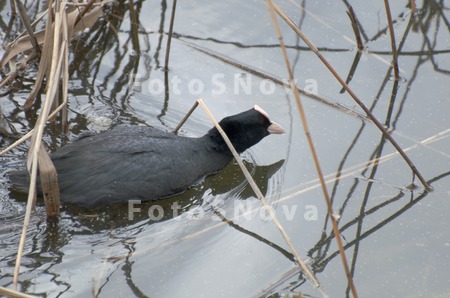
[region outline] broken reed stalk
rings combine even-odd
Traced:
[[[170,23],[169,28],[168,37],[166,46],[165,59],[165,63],[164,67],[166,72],[168,71],[169,63],[170,50],[171,46],[171,42],[173,31],[173,30],[175,15],[176,10],[177,0],[173,0],[171,15]]]
[[[289,74],[290,85],[294,95],[297,107],[301,120],[302,124],[315,165],[325,200],[327,205],[328,213],[331,219],[333,229],[341,257],[348,283],[349,286],[352,292],[353,297],[358,297],[357,291],[352,278],[343,246],[342,241],[337,222],[335,218],[330,197],[328,193],[324,177],[314,145],[307,121],[305,112],[303,108],[298,90],[295,85],[295,81],[288,57],[282,34],[274,9],[274,3],[270,0],[266,0],[275,30],[277,34],[287,70]]]
[[[389,0],[384,0],[385,7],[388,24],[390,35],[393,60],[392,59],[392,63],[394,70],[395,81],[399,79],[399,70],[398,65],[396,44],[395,39],[395,35],[391,14],[389,2]]]
[[[348,85],[340,76],[327,60],[324,58],[317,48],[312,42],[281,9],[273,2],[273,6],[278,15],[289,25],[318,57],[321,61],[341,84],[350,95],[353,99],[363,110],[366,114],[390,142],[399,153],[411,169],[421,182],[427,191],[431,191],[432,189],[424,178],[417,169],[409,157],[405,153],[403,150],[388,132],[386,129],[371,112],[358,97]]]
[[[189,116],[195,109],[199,105],[203,108],[214,125],[221,135],[234,157],[241,169],[246,179],[259,200],[262,202],[264,208],[268,211],[269,215],[275,224],[282,236],[285,241],[289,247],[297,262],[302,269],[304,273],[308,278],[314,285],[316,287],[320,287],[320,286],[317,280],[306,265],[302,260],[295,247],[284,229],[282,225],[279,221],[272,207],[267,202],[264,196],[256,184],[251,175],[243,163],[239,155],[231,142],[228,137],[212,114],[209,110],[205,104],[202,99],[198,99],[188,113],[174,131],[178,131],[178,130]]]
[[[175,134],[179,132],[178,131],[187,120],[194,111],[198,106],[199,104],[199,100],[197,100],[188,112],[183,118],[177,126],[173,131]]]
[[[351,4],[348,8],[348,9],[347,13],[350,19],[352,27],[355,37],[357,45],[359,51],[362,51],[364,48],[362,41],[360,32],[358,24],[352,7]]]
[[[46,95],[46,99],[43,107],[36,124],[32,137],[27,162],[27,168],[30,173],[30,183],[24,222],[17,254],[13,280],[13,288],[17,289],[21,260],[23,252],[27,230],[30,220],[32,207],[36,193],[36,184],[40,150],[45,150],[42,146],[42,141],[43,131],[49,115],[52,106],[56,96],[61,74],[62,65],[63,61],[68,61],[63,57],[69,54],[66,52],[68,40],[61,40],[61,30],[65,27],[63,19],[67,17],[65,11],[66,3],[61,3],[57,0],[55,8],[54,39],[50,73]],[[59,207],[54,209],[59,213]]]

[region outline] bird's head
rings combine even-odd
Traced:
[[[234,146],[238,153],[241,153],[256,144],[269,134],[284,134],[285,132],[281,125],[271,120],[267,112],[257,105],[256,105],[251,109],[241,113],[224,118],[219,123],[220,125]],[[216,134],[219,132],[214,128],[210,130],[210,134]],[[219,134],[219,141],[225,143]]]

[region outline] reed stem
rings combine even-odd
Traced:
[[[176,9],[177,1],[178,0],[173,0],[170,23],[169,28],[168,37],[166,46],[165,59],[165,63],[164,67],[166,71],[168,71],[169,63],[170,52],[171,46],[171,42],[173,31],[174,22]]]
[[[398,80],[399,78],[399,72],[397,54],[396,44],[395,39],[395,35],[391,14],[389,2],[389,0],[384,0],[388,25],[390,34],[392,53],[392,57],[393,55],[392,61],[394,72],[395,79]]]
[[[399,153],[411,169],[421,182],[427,191],[431,191],[432,189],[424,178],[417,169],[411,160],[388,132],[386,129],[371,112],[363,103],[348,85],[340,76],[327,60],[323,57],[317,48],[312,42],[295,24],[274,2],[273,5],[274,9],[281,18],[290,26],[311,49],[318,57],[334,76],[341,84],[350,95],[353,99],[363,110],[366,114],[373,122],[390,142]]]
[[[309,127],[298,90],[295,85],[295,81],[288,57],[280,27],[275,14],[274,6],[275,4],[270,0],[266,0],[266,1],[280,44],[287,70],[289,74],[290,85],[294,95],[297,107],[308,143],[314,162],[320,182],[323,193],[327,206],[329,216],[330,216],[335,236],[348,282],[349,286],[352,291],[353,297],[357,298],[358,296],[356,290],[349,268],[348,263],[342,243],[341,237],[336,219],[335,218],[330,197],[327,190],[325,181],[319,160],[315,148],[309,128]]]

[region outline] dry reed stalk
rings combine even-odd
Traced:
[[[177,0],[173,0],[171,15],[170,23],[169,28],[168,37],[166,46],[165,59],[165,63],[164,67],[166,72],[168,71],[169,63],[170,50],[171,46],[171,42],[173,31],[173,30],[175,15],[176,10]]]
[[[68,54],[67,50],[67,45],[65,45],[68,41],[63,38],[65,36],[61,31],[68,28],[64,24],[64,18],[67,17],[65,9],[66,7],[65,2],[61,3],[57,0],[55,7],[54,39],[53,47],[50,74],[48,82],[48,87],[45,102],[37,121],[31,141],[27,162],[27,168],[30,173],[30,184],[24,221],[22,232],[16,259],[16,264],[14,272],[13,283],[14,289],[17,289],[18,279],[21,260],[23,252],[27,229],[30,221],[32,207],[34,199],[36,195],[36,186],[38,163],[47,164],[50,159],[40,151],[45,150],[42,145],[43,130],[48,119],[52,105],[55,100],[61,76],[62,65],[64,56]],[[59,206],[50,206],[46,200],[46,206],[47,210],[51,209],[55,214],[59,214]],[[58,198],[52,202],[59,203],[59,191],[55,194]],[[43,186],[44,193],[47,190]]]
[[[314,145],[307,121],[305,112],[301,102],[299,93],[295,85],[295,81],[288,57],[280,27],[274,9],[274,3],[270,0],[266,0],[275,30],[277,34],[285,63],[289,75],[290,85],[294,95],[297,107],[308,143],[314,162],[320,182],[324,197],[326,202],[329,215],[332,223],[333,229],[341,257],[348,283],[354,297],[358,297],[354,283],[349,268],[343,245],[336,218],[335,218],[330,197],[328,193],[324,177]]]
[[[362,171],[360,169],[366,169],[368,164],[378,163],[379,164],[384,163],[398,156],[399,152],[393,152],[350,167],[342,170],[340,178],[353,177]],[[144,254],[156,248],[161,249],[182,241],[196,237],[207,232],[209,232],[220,227],[225,224],[223,221],[199,230],[186,236],[164,242],[156,246],[147,248],[134,254],[135,256]],[[406,152],[416,149],[420,147],[425,147],[431,149],[435,147],[428,146],[435,142],[450,138],[450,129],[446,129],[438,133],[419,141],[410,140],[417,143],[405,149]],[[300,195],[321,187],[318,178],[303,183],[303,188],[275,200],[272,204],[278,204],[296,198]],[[250,211],[246,211],[232,218],[227,219],[231,221],[239,220],[240,218],[244,218],[248,215],[260,212],[260,209],[253,209]],[[324,176],[327,184],[334,182],[338,179],[335,171]],[[292,191],[294,189],[290,189],[283,191],[286,192]],[[163,230],[164,234],[168,232],[168,230]],[[448,158],[448,154],[443,155]],[[439,151],[438,153],[444,154]],[[148,236],[144,236],[142,239]]]
[[[152,247],[148,247],[141,251],[134,254],[135,256],[144,254],[156,248],[161,249],[182,241],[193,238],[218,228],[225,224],[227,224],[222,221],[214,225],[202,229],[183,237],[161,243],[159,245]],[[351,167],[344,170],[347,174],[340,177],[353,177],[363,169],[367,168],[367,163],[376,163],[380,164],[386,162],[400,154],[398,152],[394,152]],[[297,198],[300,195],[312,190],[320,187],[320,183],[318,183],[318,178],[310,181],[305,182],[304,185],[311,185],[280,198],[274,201],[273,204],[277,204],[289,200]],[[411,146],[405,149],[406,152],[417,148],[420,146],[426,146],[434,142],[449,138],[450,136],[450,129],[448,129],[422,140]],[[246,211],[233,218],[229,218],[230,221],[239,220],[240,218],[244,218],[248,215],[260,212],[260,209],[253,209],[250,211]],[[336,173],[330,173],[325,176],[327,183],[331,183],[337,180]],[[169,230],[164,230],[165,234]],[[155,234],[151,235],[155,237]],[[147,237],[143,237],[142,239]]]
[[[228,58],[215,53],[192,44],[186,44],[190,47],[194,49],[233,66],[264,79],[270,80],[279,85],[290,89],[290,83],[282,80],[271,75],[255,69],[243,64],[234,61]],[[297,86],[296,87],[299,92],[313,99],[337,109],[344,113],[352,115],[357,117],[365,121],[370,121],[370,118],[360,113],[331,100],[326,98],[319,94],[309,92]]]
[[[12,298],[36,298],[36,296],[34,296],[19,292],[12,289],[5,288],[1,286],[0,287],[0,295],[5,297]]]
[[[2,156],[11,150],[23,143],[27,140],[32,136],[33,130],[32,130],[27,133],[27,134],[23,136],[18,140],[16,141],[12,144],[0,152],[0,157]]]
[[[410,4],[412,12],[412,14],[415,14],[416,12],[416,7],[415,0],[410,0]]]
[[[31,137],[31,141],[27,161],[27,168],[30,173],[30,184],[23,226],[17,254],[12,286],[17,289],[21,260],[23,253],[27,229],[30,221],[31,213],[36,195],[36,185],[38,164],[48,219],[59,215],[59,189],[56,177],[56,171],[51,160],[42,143],[43,130],[47,121],[63,109],[63,121],[67,118],[68,72],[68,45],[69,39],[75,33],[94,24],[102,11],[98,6],[86,15],[81,25],[75,25],[78,16],[66,10],[67,3],[57,0],[54,6],[49,0],[47,12],[55,8],[55,18],[53,23],[52,13],[48,14],[46,29],[38,32],[31,37],[20,37],[10,44],[1,60],[1,67],[14,59],[16,55],[28,51],[37,45],[44,44],[44,55],[40,62],[37,80],[33,90],[34,96],[30,96],[28,100],[32,101],[40,87],[44,74],[47,78],[47,86],[46,99],[34,129],[0,153],[0,156]],[[50,114],[52,107],[56,106],[60,80],[62,87],[62,103]],[[12,77],[16,70],[11,68],[11,72],[7,80]],[[33,23],[35,24],[42,19],[45,13]],[[32,42],[34,36],[37,43]],[[84,13],[88,12],[85,8]]]
[[[296,261],[302,269],[305,274],[315,287],[319,287],[320,290],[320,284],[303,261],[302,260],[296,249],[276,215],[272,207],[267,202],[264,196],[256,184],[251,175],[243,163],[239,155],[230,140],[217,121],[205,104],[202,99],[198,99],[188,113],[174,131],[177,131],[199,104],[207,114],[210,119],[214,125],[221,135],[234,157],[241,169],[246,179],[259,200],[261,201],[263,206],[269,213],[269,215],[278,229],[283,238],[289,247],[291,251],[294,256]],[[323,296],[326,297],[326,294],[322,292]]]
[[[369,160],[349,167],[340,171],[339,179],[336,175],[336,172],[325,175],[326,183],[331,183],[343,178],[350,177],[354,177],[361,173],[361,170],[365,169],[371,164],[379,164],[384,163],[398,156],[400,152],[397,151],[378,157]],[[416,143],[404,149],[405,153],[411,151],[420,147],[424,147],[444,156],[446,158],[450,158],[450,155],[444,153],[435,149],[435,148],[428,145],[433,143],[450,137],[450,129],[447,129],[420,141],[418,141],[411,139],[409,140]],[[317,188],[321,186],[317,179],[303,182],[303,188],[278,199],[276,203],[292,199],[302,194]],[[401,187],[393,186],[395,188],[402,189]],[[407,191],[406,186],[403,190]],[[408,138],[407,136],[403,135],[403,137]],[[293,189],[287,190],[292,191]]]
[[[393,138],[386,129],[371,112],[363,103],[353,91],[345,82],[331,65],[322,55],[317,48],[312,42],[280,8],[273,2],[273,6],[278,15],[288,24],[311,49],[318,57],[321,61],[341,84],[350,95],[357,104],[363,109],[366,114],[390,142],[399,153],[411,169],[421,182],[427,191],[431,191],[432,189],[424,178],[417,169],[409,157],[405,153],[403,150]]]
[[[359,51],[362,51],[364,48],[361,37],[361,35],[357,21],[352,6],[349,6],[348,9],[347,13],[350,19],[352,27],[355,37],[357,45]]]
[[[103,10],[99,6],[103,5],[109,2],[109,0],[105,0],[100,3],[94,8],[83,17],[83,21],[75,26],[75,21],[78,14],[76,10],[68,11],[68,17],[69,37],[72,38],[74,34],[81,31],[94,25]],[[2,68],[12,59],[21,53],[29,53],[33,48],[29,36],[25,36],[26,32],[23,32],[12,42],[7,45],[5,52],[3,56],[0,60],[0,68]],[[35,36],[39,45],[43,45],[45,41],[45,35],[46,29],[34,32],[34,36]],[[43,19],[44,16],[48,14],[48,9],[40,15],[31,25],[34,26]]]
[[[31,93],[36,95],[37,86],[42,84],[39,78],[45,74],[50,72],[49,62],[45,63],[42,62],[47,55],[52,53],[53,41],[52,13],[48,17],[46,29],[35,34],[38,38],[39,44],[44,44],[44,54],[41,58],[36,82]],[[9,45],[2,59],[1,66],[3,66],[12,59],[20,52],[24,52],[30,49],[30,45],[27,45],[27,39],[22,39],[23,33]],[[66,105],[67,101],[68,69],[68,55],[65,55],[64,64],[63,66],[64,72],[62,83],[63,101],[48,117],[49,119],[53,118],[62,110],[67,109]],[[81,30],[83,27],[74,25],[74,18],[70,12],[71,20],[68,24],[67,18],[63,18],[62,24],[64,27],[63,29],[64,39],[67,40],[71,37],[66,33],[69,32],[73,34]],[[34,129],[32,130],[4,150],[0,152],[0,157],[28,139],[33,135]],[[98,18],[100,11],[98,8],[97,11],[90,12],[83,20],[83,25],[92,26]],[[32,24],[33,27],[47,14],[48,10],[35,20]],[[0,85],[3,86],[3,83],[10,81],[13,76],[10,74]],[[35,57],[31,54],[25,61],[27,63]],[[110,2],[109,0],[105,0],[98,4],[101,5]],[[68,43],[65,43],[65,50],[68,54]],[[13,71],[15,73],[22,68],[19,67]],[[71,3],[66,3],[66,5],[74,5]],[[51,1],[48,6],[52,6]]]
[[[394,70],[394,75],[396,80],[400,79],[399,78],[398,58],[395,39],[395,35],[391,14],[389,2],[389,0],[384,0],[385,7],[388,24],[388,26],[390,34],[392,53],[393,58],[392,59],[392,63]]]
[[[174,133],[178,133],[178,131],[187,120],[194,111],[198,106],[199,104],[199,100],[197,100],[188,112],[183,118],[177,126],[173,131]]]

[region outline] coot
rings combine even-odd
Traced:
[[[132,199],[139,199],[143,201],[162,199],[181,193],[205,175],[220,171],[231,161],[233,157],[225,142],[216,128],[212,128],[204,136],[197,138],[184,137],[155,128],[139,126],[118,126],[112,130],[94,135],[84,136],[51,154],[51,158],[57,170],[62,202],[90,208],[116,203],[122,203]],[[270,120],[268,114],[257,105],[253,109],[222,119],[220,124],[239,154],[256,144],[269,134],[283,134],[284,130],[280,125]],[[28,192],[28,172],[12,172],[10,176],[14,190],[21,192]]]

